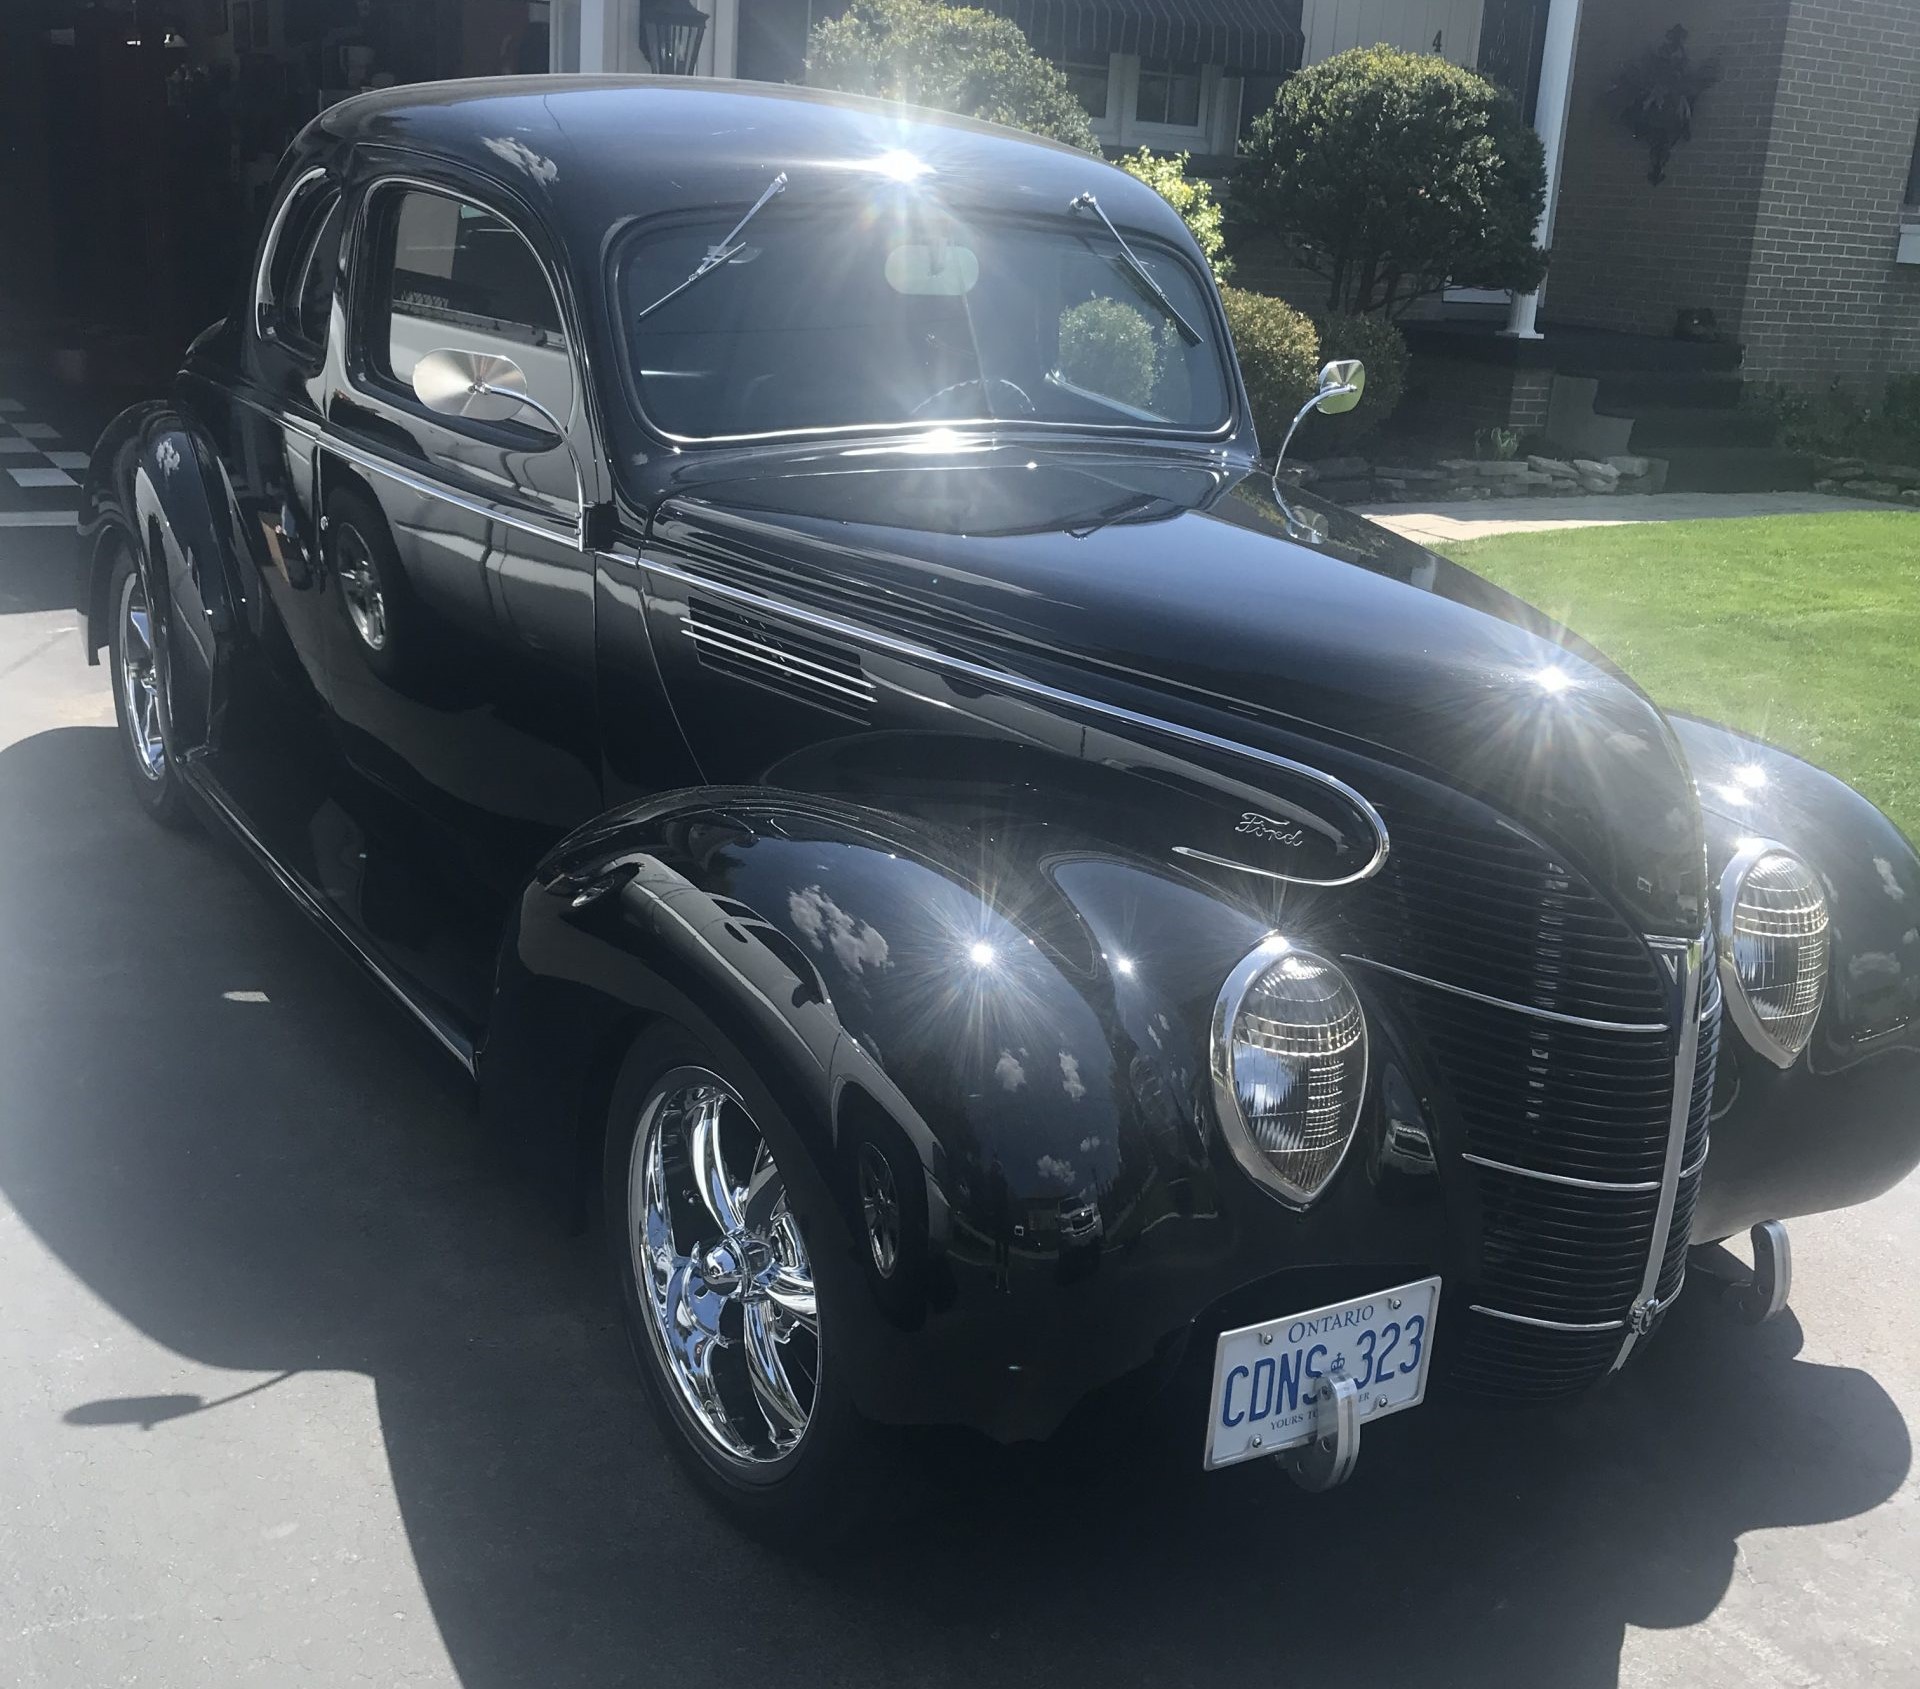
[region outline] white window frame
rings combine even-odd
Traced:
[[[1222,73],[1222,66],[1210,64],[1199,65],[1200,83],[1197,119],[1192,126],[1142,121],[1137,115],[1137,104],[1143,61],[1140,56],[1128,55],[1127,60],[1126,116],[1130,140],[1160,150],[1203,150],[1211,138]]]

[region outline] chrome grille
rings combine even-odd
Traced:
[[[1619,915],[1549,850],[1516,829],[1466,813],[1451,821],[1381,806],[1392,842],[1388,862],[1370,889],[1359,917],[1368,952],[1410,971],[1452,981],[1509,1002],[1556,1014],[1615,1022],[1660,1021],[1665,1001],[1640,938]]]
[[[1669,985],[1647,942],[1552,849],[1464,805],[1457,815],[1388,813],[1393,852],[1357,923],[1362,956],[1398,971],[1375,975],[1413,1029],[1443,1098],[1445,1144],[1461,1163],[1456,1189],[1475,1211],[1477,1251],[1450,1288],[1459,1309],[1441,1365],[1454,1385],[1530,1399],[1576,1393],[1604,1376],[1618,1357],[1647,1284],[1674,1121],[1675,1040]],[[1700,986],[1701,1033],[1672,1224],[1660,1256],[1657,1297],[1678,1293],[1706,1148],[1720,1004],[1710,961]]]

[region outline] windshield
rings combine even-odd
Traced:
[[[770,204],[729,244],[738,214],[640,229],[618,254],[616,291],[628,359],[642,408],[653,425],[675,438],[710,439],[880,425],[998,420],[1060,426],[1216,433],[1230,422],[1230,392],[1202,275],[1174,251],[1137,237],[1129,243],[1138,268],[1099,219],[1067,215],[1045,223],[967,220],[917,201],[899,210]],[[692,286],[684,285],[713,253],[727,254]]]

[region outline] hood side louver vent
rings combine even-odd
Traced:
[[[766,620],[695,597],[690,598],[682,630],[695,643],[702,667],[863,724],[869,720],[875,691],[856,651],[776,626]]]

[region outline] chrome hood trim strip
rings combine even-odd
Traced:
[[[827,635],[884,652],[899,659],[964,677],[975,684],[1073,710],[1095,714],[1128,726],[1262,764],[1321,785],[1357,808],[1375,833],[1377,847],[1368,862],[1355,873],[1337,880],[1294,878],[1274,874],[1269,877],[1325,887],[1349,885],[1376,875],[1387,861],[1391,843],[1384,820],[1366,796],[1336,776],[1285,756],[939,652],[839,617],[739,587],[635,551],[609,551],[598,554],[620,566],[651,571],[691,589],[724,598],[760,614],[783,617]]]

